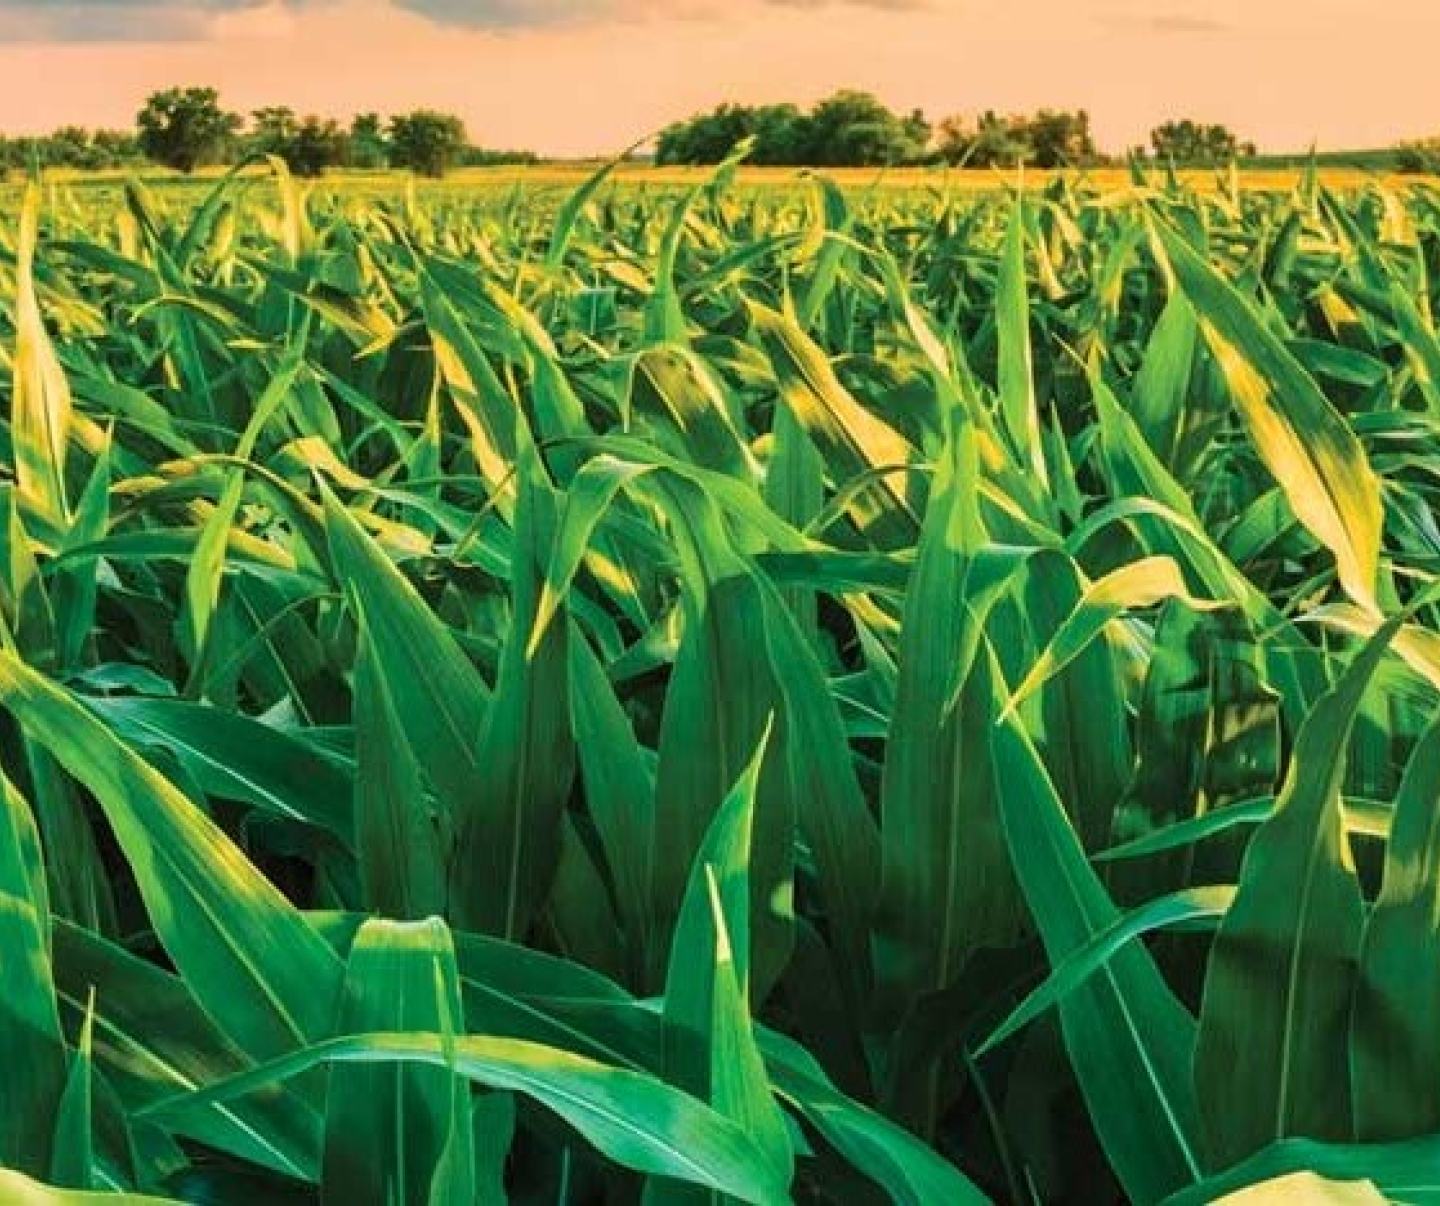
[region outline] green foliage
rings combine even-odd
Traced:
[[[350,146],[348,134],[332,119],[324,119],[311,115],[301,120],[288,144],[282,149],[281,156],[296,175],[304,177],[316,177],[322,175],[327,168],[346,165],[350,158]]]
[[[200,166],[224,161],[242,124],[240,116],[221,109],[217,90],[205,87],[167,88],[148,97],[136,119],[139,146],[145,155],[156,162],[188,174]]]
[[[487,149],[470,145],[460,118],[426,110],[386,120],[376,113],[359,113],[347,127],[331,117],[298,114],[288,106],[268,106],[255,110],[248,121],[223,109],[215,88],[170,88],[150,96],[137,116],[134,131],[65,126],[43,136],[0,137],[0,182],[10,173],[58,167],[78,172],[101,172],[153,163],[189,174],[204,166],[234,163],[246,157],[272,155],[281,159],[295,176],[315,179],[330,169],[345,167],[374,170],[392,166],[410,169],[424,176],[440,176],[453,167],[537,162],[537,156],[530,152]]]
[[[0,229],[0,1199],[41,1202],[709,1203],[1202,1202],[1236,1191],[1433,1201],[1440,1111],[1440,791],[1436,272],[1440,203],[1428,188],[1191,192],[1172,177],[1109,193],[1067,178],[1022,197],[840,188],[824,178],[750,189],[726,166],[686,191],[626,188],[607,165],[576,193],[303,188],[302,120],[273,109],[256,118],[261,166],[200,188],[26,186]],[[868,156],[865,97],[816,108]],[[345,141],[389,153],[379,118],[365,118]]]
[[[1399,171],[1412,174],[1429,173],[1433,174],[1440,165],[1440,138],[1432,136],[1426,138],[1411,140],[1400,144],[1395,153],[1395,166]]]
[[[413,113],[392,117],[388,130],[391,166],[409,169],[422,176],[441,177],[457,163],[468,142],[463,122],[457,117],[428,110],[420,110]]]
[[[959,115],[946,118],[940,123],[937,149],[940,157],[947,162],[978,168],[1028,164],[1042,168],[1077,167],[1099,162],[1100,158],[1091,132],[1089,114],[1083,110],[1073,111],[1043,109],[1032,115],[1003,115],[988,110],[976,116]]]
[[[87,172],[111,170],[141,163],[144,159],[136,134],[131,131],[103,129],[92,130],[78,126],[64,126],[47,135],[8,137],[0,135],[0,180],[10,171],[18,172],[34,168],[62,168]]]
[[[1182,166],[1221,166],[1240,156],[1253,156],[1256,150],[1253,143],[1242,142],[1232,130],[1222,124],[1197,122],[1188,118],[1167,121],[1150,132],[1150,149],[1156,159]]]
[[[319,177],[329,168],[347,165],[352,161],[352,136],[334,120],[311,115],[300,118],[287,106],[261,108],[253,113],[245,142],[252,153],[279,157],[294,175],[306,178]],[[367,157],[374,148],[367,142]],[[362,133],[370,134],[363,126]],[[380,151],[383,160],[383,145]]]
[[[389,153],[383,119],[377,112],[359,113],[352,119],[349,129],[349,161],[352,166],[363,169],[378,169],[388,165]]]
[[[855,166],[905,164],[924,158],[930,139],[930,125],[918,110],[905,118],[892,112],[870,93],[844,89],[820,101],[807,113],[788,103],[752,107],[725,103],[711,112],[668,126],[657,139],[656,159],[660,164],[718,164],[747,139],[754,139],[750,162],[772,165]]]

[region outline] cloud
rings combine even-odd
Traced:
[[[1229,21],[1213,16],[1175,10],[1157,12],[1135,6],[1129,6],[1123,9],[1112,9],[1097,14],[1100,24],[1118,31],[1180,36],[1224,33],[1234,28]]]
[[[0,42],[76,42],[193,41],[241,29],[281,30],[299,9],[345,0],[0,0]],[[494,31],[537,29],[671,17],[715,16],[734,10],[736,0],[373,0],[441,26]],[[816,10],[837,5],[901,11],[927,7],[940,0],[752,0],[756,5]]]
[[[173,5],[90,3],[32,3],[19,0],[5,0],[0,5],[0,43],[31,42],[124,42],[150,40],[158,28],[165,28],[165,40],[192,41],[207,35],[208,19],[204,12],[187,9],[176,10]]]
[[[635,21],[658,17],[685,18],[720,15],[735,10],[737,0],[391,0],[395,7],[415,13],[437,24],[489,30],[518,30],[604,22]],[[760,6],[815,9],[845,5],[881,9],[908,10],[926,7],[932,0],[754,0]]]
[[[88,43],[154,41],[194,42],[208,37],[217,18],[267,6],[264,0],[0,0],[0,42],[65,42]],[[283,0],[287,6],[304,0]]]
[[[438,24],[479,29],[503,29],[540,28],[572,24],[588,20],[633,16],[637,7],[634,3],[619,3],[614,0],[392,0],[396,7],[418,14]]]
[[[764,0],[765,3],[778,7],[808,9],[820,9],[843,3],[856,7],[872,9],[899,11],[920,11],[936,7],[941,0]]]
[[[1179,13],[1161,13],[1138,19],[1143,27],[1162,33],[1185,34],[1223,33],[1229,26],[1223,21],[1208,17]]]

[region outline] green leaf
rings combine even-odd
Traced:
[[[29,1178],[18,1172],[0,1169],[0,1199],[14,1206],[176,1206],[176,1200],[126,1192],[95,1192],[51,1187]]]
[[[631,463],[603,454],[587,463],[575,476],[565,494],[540,594],[525,650],[526,657],[533,659],[551,623],[560,609],[580,567],[594,530],[617,495],[627,484],[651,470],[653,466]]]
[[[443,912],[446,898],[446,878],[441,837],[424,786],[421,769],[409,743],[392,694],[391,684],[383,674],[369,629],[362,612],[353,686],[356,765],[354,785],[354,841],[365,906],[389,917],[415,920]]]
[[[58,923],[55,932],[55,971],[57,991],[70,1029],[84,1025],[92,989],[95,995],[94,1060],[129,1110],[241,1073],[250,1063],[217,1029],[179,978],[74,925]],[[321,1118],[318,1107],[295,1093],[270,1091],[199,1110],[174,1121],[175,1132],[252,1164],[298,1178],[314,1178],[319,1159]]]
[[[1117,569],[1087,586],[1081,599],[1052,638],[1014,693],[1010,707],[1016,707],[1079,656],[1104,630],[1109,623],[1131,610],[1147,608],[1172,599],[1183,600],[1193,609],[1203,610],[1217,605],[1190,597],[1178,565],[1169,557],[1157,556],[1139,559]]]
[[[98,562],[82,561],[54,571],[51,587],[57,632],[57,661],[61,672],[69,672],[79,667],[85,644],[95,624],[98,581]],[[74,521],[64,539],[64,550],[83,547],[103,539],[109,523],[110,443],[108,439],[98,457],[75,512]]]
[[[39,235],[41,188],[37,178],[27,184],[21,205],[19,238],[16,253],[14,313],[15,344],[10,429],[19,498],[27,513],[54,532],[68,528],[70,514],[66,482],[66,470],[73,406],[68,383],[42,318],[35,275],[35,259]]]
[[[754,568],[736,552],[716,504],[689,481],[664,483],[684,581],[683,631],[664,701],[656,773],[657,824],[654,829],[652,928],[655,948],[666,953],[691,866],[717,809],[749,761],[777,706],[778,691],[765,645],[766,598]],[[757,805],[754,856],[751,863],[753,956],[752,987],[756,999],[763,999],[788,958],[791,941],[791,892],[796,808],[772,752],[762,774]]]
[[[134,873],[151,922],[198,1001],[245,1051],[263,1059],[327,1035],[342,977],[339,961],[299,914],[218,827],[158,772],[130,751],[78,701],[23,664],[12,653],[0,652],[0,702],[61,766],[96,796]]]
[[[4,970],[6,989],[0,996],[0,1056],[7,1070],[0,1078],[0,1117],[8,1120],[0,1130],[0,1164],[40,1174],[50,1171],[52,1128],[66,1085],[66,1050],[60,1027],[52,975],[47,896],[39,836],[27,803],[7,778],[0,782],[0,916],[0,965]]]
[[[766,601],[765,641],[781,702],[774,744],[796,812],[800,833],[813,853],[816,889],[833,924],[831,939],[856,1020],[869,1010],[873,985],[870,944],[878,900],[881,865],[880,834],[861,788],[839,709],[821,663],[777,591],[760,580]]]
[[[1301,728],[1274,815],[1261,826],[1247,847],[1237,896],[1212,946],[1205,982],[1194,1068],[1212,1169],[1249,1156],[1271,1142],[1293,1136],[1342,1141],[1354,1133],[1347,1057],[1348,1019],[1365,910],[1341,816],[1339,795],[1351,731],[1362,699],[1399,623],[1393,620],[1367,643],[1336,686],[1318,703]]]
[[[885,1190],[898,1206],[922,1206],[942,1202],[965,1206],[982,1206],[990,1200],[959,1171],[913,1134],[876,1112],[847,1098],[834,1088],[819,1065],[799,1045],[767,1031],[759,1036],[775,1092],[798,1112],[863,1175]]]
[[[1194,310],[1182,293],[1174,293],[1168,300],[1147,343],[1143,360],[1134,380],[1131,413],[1152,451],[1173,471],[1177,468],[1177,456],[1187,417],[1187,404],[1199,331]]]
[[[169,751],[201,790],[216,797],[245,803],[274,816],[322,828],[347,846],[352,842],[352,811],[348,805],[353,771],[349,764],[324,753],[292,734],[223,708],[173,700],[133,697],[85,698],[85,704],[137,750],[157,748]]]
[[[1043,451],[1038,401],[1035,394],[1033,359],[1029,327],[1030,317],[1025,268],[1025,221],[1023,200],[1017,196],[1002,252],[995,298],[998,351],[997,371],[1000,414],[1018,458],[1033,474],[1042,487],[1048,485],[1048,472]]]
[[[1440,828],[1440,725],[1431,725],[1411,755],[1397,798],[1386,851],[1383,886],[1366,924],[1349,1033],[1357,1135],[1368,1142],[1407,1138],[1418,1133],[1440,1130],[1440,1038],[1430,1023],[1440,1006]]]
[[[568,623],[550,625],[532,654],[527,652],[529,634],[534,630],[545,560],[555,541],[555,498],[537,462],[527,458],[520,468],[512,576],[512,612],[495,691],[479,746],[478,761],[484,771],[462,813],[455,856],[451,864],[450,907],[457,922],[470,929],[520,941],[525,936],[554,876],[562,813],[571,790],[575,758],[566,697]]]
[[[1009,1015],[974,1052],[977,1059],[1001,1044],[1047,1010],[1055,1006],[1102,968],[1129,943],[1156,930],[1184,927],[1221,918],[1233,900],[1236,889],[1229,886],[1187,889],[1152,900],[1127,912],[1070,954]]]
[[[438,1175],[469,1172],[473,1182],[473,1139],[468,1110],[468,1086],[461,1085],[465,1107],[457,1115],[455,1078],[444,1064],[374,1063],[339,1063],[331,1067],[326,1112],[322,1189],[325,1202],[386,1206],[427,1206]],[[339,1032],[451,1033],[461,1016],[459,977],[449,932],[442,921],[433,919],[407,923],[368,921],[362,926],[351,949],[338,1023]]]
[[[92,989],[69,1072],[65,1090],[57,1110],[54,1145],[49,1180],[58,1186],[80,1189],[96,1188],[94,1139],[93,1070],[94,990]]]
[[[212,618],[219,600],[227,551],[245,488],[245,468],[238,466],[228,473],[221,495],[205,522],[186,572],[186,616],[189,636],[194,652],[197,683],[202,683],[207,663],[207,639]],[[288,354],[255,404],[255,408],[234,452],[237,461],[244,462],[251,458],[261,434],[291,394],[302,364],[301,353],[297,350]]]
[[[867,475],[874,477],[853,493],[848,506],[858,525],[883,543],[893,544],[912,537],[918,525],[903,489],[895,484],[905,479],[893,471],[907,466],[912,458],[910,445],[897,431],[862,407],[840,381],[824,351],[803,332],[792,317],[751,302],[747,312],[774,368],[781,398],[817,446],[828,465],[833,481],[841,487]]]
[[[1199,1206],[1224,1200],[1224,1195],[1272,1181],[1296,1172],[1306,1172],[1338,1182],[1372,1182],[1386,1200],[1432,1206],[1440,1200],[1440,1136],[1431,1135],[1392,1144],[1358,1145],[1327,1144],[1303,1139],[1286,1140],[1269,1146],[1251,1158],[1174,1197],[1168,1206]],[[1374,1202],[1373,1196],[1358,1201]]]
[[[0,564],[3,568],[3,581],[0,585],[0,599],[9,633],[21,652],[36,664],[49,665],[57,650],[54,612],[46,583],[41,574],[32,540],[21,517],[18,496],[14,487],[7,485],[0,488]]]
[[[719,807],[694,862],[675,929],[665,988],[665,1067],[667,1080],[703,1099],[749,1134],[782,1181],[791,1179],[792,1155],[784,1121],[771,1095],[762,1058],[756,1045],[749,1004],[750,932],[750,858],[756,790],[769,736],[767,732],[739,781]],[[676,1196],[662,1193],[657,1198],[668,1202]]]
[[[606,162],[593,172],[580,187],[568,196],[557,212],[546,255],[546,267],[551,270],[557,270],[562,266],[580,220],[587,206],[596,193],[629,153],[628,151]]]
[[[1198,1121],[1189,1071],[1195,1022],[1163,980],[1147,950],[1129,946],[1058,1003],[1065,1044],[1097,1135],[1129,1198],[1138,1203],[1158,1201],[1200,1177]],[[1027,734],[1013,716],[992,728],[991,749],[1005,834],[1015,872],[1053,968],[1058,968],[1117,922],[1120,914],[1090,867],[1053,786]]]
[[[159,1118],[177,1110],[189,1110],[246,1093],[257,1087],[297,1075],[323,1064],[413,1063],[452,1070],[474,1082],[524,1094],[559,1115],[607,1157],[638,1172],[684,1180],[760,1206],[781,1206],[789,1197],[754,1142],[741,1129],[695,1099],[648,1076],[611,1067],[535,1043],[477,1036],[458,1037],[450,1044],[441,1035],[411,1034],[354,1035],[330,1040],[198,1092],[144,1109],[141,1116]]]
[[[1334,555],[1340,583],[1359,607],[1375,611],[1383,513],[1380,484],[1355,433],[1332,406],[1311,377],[1261,319],[1252,305],[1163,221],[1155,227],[1178,282],[1195,308],[1206,340],[1250,432],[1255,449],[1282,489],[1300,522]]]
[[[464,814],[482,780],[479,748],[490,692],[452,634],[355,519],[324,487],[326,528],[337,575],[356,611],[363,615],[378,666],[386,679],[398,716],[410,726],[406,737],[445,810],[455,816]]]
[[[989,766],[986,686],[971,682],[985,619],[1025,557],[1025,552],[989,545],[978,514],[978,453],[973,428],[967,427],[945,453],[932,491],[901,621],[896,696],[890,720],[881,791],[882,904],[877,923],[876,967],[897,1013],[924,994],[950,987],[969,953],[986,945],[1006,943],[1018,927],[1019,903],[1005,848]]]
[[[612,881],[624,937],[631,951],[631,973],[637,981],[644,979],[644,968],[664,955],[651,949],[650,910],[654,881],[653,859],[660,854],[655,834],[657,818],[653,769],[598,658],[579,634],[572,631],[569,642],[569,701],[578,762],[588,812],[595,825]]]

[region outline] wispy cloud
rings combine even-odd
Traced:
[[[0,42],[184,42],[204,39],[234,16],[255,12],[282,13],[345,0],[0,0]],[[476,30],[515,31],[682,16],[716,16],[734,10],[734,0],[373,0],[444,26]],[[759,6],[817,9],[839,6],[902,10],[924,9],[947,0],[753,0]]]
[[[659,18],[709,17],[730,14],[745,6],[735,0],[389,0],[395,7],[421,15],[438,24],[483,29],[526,29]],[[753,7],[820,9],[846,7],[904,11],[925,9],[948,0],[753,0]]]
[[[856,7],[885,10],[908,11],[926,10],[941,7],[945,0],[843,0]],[[830,7],[842,0],[765,0],[776,7],[815,9]]]
[[[1237,29],[1233,13],[1226,16],[1151,3],[1146,0],[1136,0],[1132,3],[1120,5],[1114,3],[1106,4],[1093,14],[1093,18],[1099,25],[1118,32],[1170,36],[1216,35],[1233,32]]]
[[[177,9],[173,4],[129,4],[82,2],[41,3],[28,0],[0,0],[0,42],[124,42],[150,40],[158,30],[164,28],[163,40],[188,41],[204,37],[208,31],[209,15],[200,5]]]
[[[1222,33],[1231,27],[1224,21],[1211,17],[1182,13],[1158,13],[1134,19],[1137,25],[1160,33],[1189,34]]]
[[[209,38],[223,22],[250,15],[298,10],[318,0],[0,0],[0,42],[72,42],[76,43],[191,42]]]

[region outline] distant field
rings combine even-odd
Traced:
[[[739,187],[766,188],[793,186],[818,173],[838,182],[848,190],[909,190],[976,194],[1010,190],[1021,184],[1028,190],[1044,188],[1060,173],[1038,170],[1016,171],[934,168],[842,168],[820,169],[745,167],[736,175]],[[480,191],[565,190],[579,186],[601,166],[598,162],[561,163],[460,169],[440,181],[416,180],[416,193],[428,197]],[[619,167],[612,178],[612,185],[649,189],[681,188],[707,180],[713,168],[661,167],[636,164]],[[409,175],[397,172],[334,173],[310,184],[315,190],[363,195],[400,194],[411,184]],[[1334,190],[1350,190],[1375,181],[1412,184],[1424,178],[1349,166],[1321,165],[1322,184]],[[1240,169],[1242,188],[1281,193],[1295,187],[1305,172],[1302,165]],[[139,175],[145,185],[171,193],[207,190],[223,174],[217,170],[204,171],[189,178],[155,169]],[[106,192],[118,188],[127,177],[121,172],[86,174],[57,172],[48,177],[53,183],[77,190]],[[1063,174],[1106,190],[1129,188],[1132,178],[1126,168],[1104,168]],[[1186,185],[1203,192],[1223,187],[1229,175],[1222,170],[1185,170],[1177,173]],[[19,178],[0,185],[0,198],[12,202],[19,194]],[[263,170],[255,169],[257,182],[269,179]],[[1158,169],[1150,173],[1158,182],[1164,175]]]

